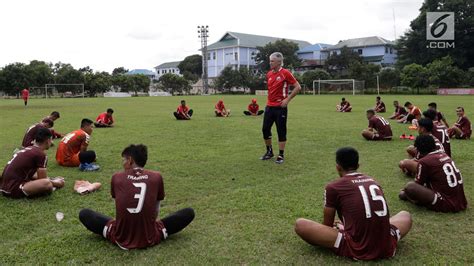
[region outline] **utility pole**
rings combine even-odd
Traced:
[[[204,25],[200,26],[197,26],[198,30],[199,37],[201,41],[202,61],[202,72],[203,90],[203,94],[208,94],[208,86],[209,88],[208,81],[208,68],[207,47],[207,41],[209,29],[208,31],[208,25],[204,26]]]

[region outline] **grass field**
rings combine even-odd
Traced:
[[[234,114],[229,118],[214,118],[213,108],[218,96],[184,97],[195,113],[192,121],[176,121],[172,115],[181,98],[173,97],[153,97],[118,99],[68,99],[32,100],[26,109],[21,100],[0,100],[0,163],[2,167],[11,159],[12,151],[21,144],[24,132],[29,126],[56,109],[62,116],[56,123],[55,129],[63,134],[79,128],[80,120],[85,117],[93,119],[108,107],[115,109],[116,128],[94,129],[90,146],[98,155],[98,164],[103,168],[97,173],[83,173],[76,168],[70,169],[57,166],[54,159],[56,146],[48,151],[50,176],[65,176],[66,186],[49,197],[31,200],[12,200],[0,197],[1,222],[0,264],[24,263],[31,264],[45,263],[198,264],[324,264],[347,263],[351,260],[336,257],[329,251],[309,246],[295,235],[293,228],[296,217],[304,217],[321,221],[322,215],[324,186],[337,177],[334,156],[336,149],[343,146],[353,146],[359,150],[361,171],[376,178],[383,187],[391,214],[405,209],[413,214],[414,224],[411,232],[401,241],[395,258],[382,262],[401,264],[474,264],[474,212],[470,204],[467,211],[456,214],[435,213],[398,200],[398,191],[409,180],[398,169],[398,161],[406,157],[404,148],[412,142],[396,138],[390,142],[369,143],[360,136],[360,131],[368,126],[364,110],[374,105],[375,96],[357,96],[347,97],[354,107],[353,113],[336,113],[334,109],[341,96],[298,96],[290,103],[289,110],[286,160],[283,165],[257,159],[265,152],[261,134],[262,117],[244,117],[242,113],[252,96],[221,96]],[[78,211],[85,206],[114,217],[115,207],[110,195],[110,178],[114,172],[121,170],[121,150],[130,143],[143,143],[149,147],[148,168],[161,171],[164,178],[166,197],[162,204],[161,217],[182,207],[193,207],[196,211],[196,219],[185,230],[157,246],[143,250],[124,251],[86,230],[78,220]],[[451,125],[455,120],[455,106],[465,106],[467,116],[474,120],[474,97],[452,96],[382,96],[388,107],[387,117],[393,110],[391,102],[396,99],[403,103],[408,99],[424,110],[429,102],[436,101]],[[452,140],[453,159],[463,175],[465,192],[469,203],[473,204],[474,184],[474,141]],[[74,180],[80,179],[102,182],[103,188],[98,192],[84,196],[73,193]],[[390,123],[395,136],[409,132],[406,125]],[[59,211],[65,214],[64,221],[57,222],[54,215]],[[259,102],[262,107],[266,98],[258,97]]]

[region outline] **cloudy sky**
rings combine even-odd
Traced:
[[[313,43],[319,42],[334,44],[340,40],[377,35],[392,40],[401,35],[409,28],[409,24],[418,14],[423,0],[332,0],[322,1],[318,0],[268,1],[245,0],[235,1],[131,0],[17,0],[0,2],[0,67],[13,62],[28,62],[35,59],[50,62],[70,63],[76,68],[89,66],[95,70],[111,72],[115,67],[123,66],[129,69],[142,68],[150,69],[164,62],[182,60],[185,56],[197,53],[200,46],[197,31],[197,25],[209,25],[210,31],[209,43],[217,41],[226,31],[230,31],[303,40]]]

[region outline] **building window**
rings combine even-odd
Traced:
[[[211,54],[209,53],[207,53],[207,60],[210,60],[211,58]]]
[[[172,69],[172,73],[175,73],[175,69]]]
[[[213,60],[216,60],[216,52],[213,52]]]
[[[234,54],[234,59],[237,60],[238,60],[238,54],[236,51]]]
[[[388,47],[385,47],[385,53],[388,54],[389,52],[389,51]]]
[[[362,55],[363,54],[363,50],[362,49],[358,49],[358,51],[357,51],[359,55]]]
[[[393,54],[393,49],[394,48],[390,47],[390,54]]]

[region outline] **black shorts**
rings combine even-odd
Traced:
[[[263,135],[264,139],[271,139],[272,134],[271,129],[274,122],[277,128],[278,136],[279,141],[286,141],[287,127],[287,122],[288,110],[287,108],[279,107],[266,106],[264,116],[262,130]]]

